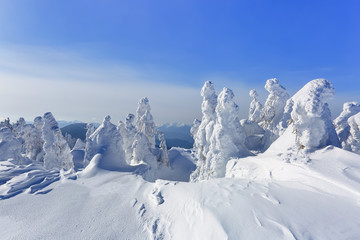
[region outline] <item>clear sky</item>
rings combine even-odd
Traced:
[[[159,1],[63,0],[59,1],[39,0],[1,0],[0,5],[0,117],[16,118],[23,116],[28,120],[47,111],[52,111],[57,119],[92,121],[100,122],[107,113],[113,116],[114,121],[123,119],[128,112],[135,112],[137,100],[144,95],[149,97],[156,123],[179,122],[191,123],[195,117],[200,117],[200,89],[205,80],[213,80],[218,93],[225,86],[234,90],[243,117],[245,117],[250,99],[247,92],[255,87],[265,100],[266,93],[263,87],[267,79],[275,77],[293,94],[311,79],[325,78],[331,81],[336,89],[337,97],[330,103],[335,116],[339,113],[342,103],[349,100],[360,101],[360,1],[255,0],[231,1],[189,1],[169,0]]]

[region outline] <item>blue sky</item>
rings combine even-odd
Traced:
[[[213,80],[218,91],[227,86],[233,89],[244,117],[250,100],[246,92],[256,87],[265,99],[267,94],[263,89],[266,79],[276,77],[292,94],[309,81],[319,77],[331,80],[337,91],[337,98],[332,102],[334,115],[338,113],[343,102],[350,100],[360,101],[360,30],[360,1],[226,1],[107,1],[66,0],[62,1],[25,1],[3,0],[0,4],[0,77],[1,84],[0,99],[2,103],[0,117],[16,117],[23,116],[30,118],[45,111],[53,111],[57,118],[101,121],[102,116],[110,114],[121,120],[129,111],[135,112],[137,98],[141,95],[149,95],[157,122],[191,122],[193,118],[200,116],[200,88],[205,80]],[[43,95],[46,87],[54,91],[46,99]],[[25,80],[29,85],[26,90],[18,91],[18,86],[26,85]],[[66,100],[61,99],[61,92],[68,92]],[[90,99],[88,107],[84,98]],[[4,104],[10,99],[13,104]],[[171,105],[177,106],[173,111]]]

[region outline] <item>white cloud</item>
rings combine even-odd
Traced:
[[[57,119],[68,120],[95,121],[100,123],[105,115],[111,115],[114,123],[125,118],[128,112],[135,113],[138,100],[146,95],[150,100],[152,110],[156,123],[175,122],[191,123],[193,119],[201,117],[201,100],[199,83],[208,80],[212,80],[218,93],[226,86],[234,91],[235,99],[240,108],[241,118],[246,118],[250,101],[248,94],[250,89],[256,88],[263,103],[268,94],[264,89],[263,85],[247,85],[245,80],[229,78],[225,78],[225,74],[210,74],[194,80],[196,87],[181,83],[181,74],[157,69],[152,66],[136,66],[119,62],[92,60],[70,51],[61,51],[50,48],[44,48],[24,46],[6,46],[0,44],[0,116],[9,117],[14,120],[22,116],[27,120],[31,120],[36,116],[48,111],[52,111]],[[339,113],[342,103],[338,100],[331,102],[335,113]],[[288,93],[292,94],[297,91],[291,89]],[[166,83],[167,78],[173,80]],[[287,82],[281,82],[285,87]]]

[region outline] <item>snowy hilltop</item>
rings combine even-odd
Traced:
[[[194,146],[189,149],[175,147],[168,149],[165,133],[160,131],[174,126],[157,127],[151,111],[150,99],[146,97],[140,99],[135,113],[129,113],[124,121],[114,123],[108,115],[98,127],[90,123],[81,125],[85,137],[81,139],[68,133],[63,135],[53,114],[49,112],[28,123],[22,118],[15,122],[6,119],[0,123],[0,237],[6,239],[242,239],[360,239],[360,104],[356,102],[345,103],[341,114],[333,120],[328,101],[335,96],[335,89],[330,81],[323,79],[311,80],[291,97],[279,80],[273,78],[266,81],[265,85],[268,95],[265,102],[261,104],[256,88],[249,91],[250,102],[247,119],[239,119],[239,107],[235,100],[235,92],[226,87],[217,93],[214,82],[206,81],[201,90],[201,119],[195,119],[189,133],[193,138]]]

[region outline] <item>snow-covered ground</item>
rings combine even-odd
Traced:
[[[289,162],[283,157],[270,152],[258,156],[232,160],[227,165],[228,173],[226,178],[212,179],[194,183],[166,180],[174,175],[166,175],[154,182],[144,180],[142,176],[136,174],[137,170],[125,172],[109,171],[97,169],[96,174],[90,177],[82,176],[81,171],[77,178],[60,176],[50,171],[29,165],[16,168],[6,161],[1,162],[1,180],[6,179],[5,175],[14,174],[9,182],[2,182],[0,194],[9,198],[0,200],[0,231],[2,239],[327,239],[358,239],[360,235],[360,156],[335,147],[328,147],[310,155],[307,163],[303,161]],[[183,174],[193,166],[187,161],[190,157],[190,152],[177,148],[169,152],[174,173],[179,169]],[[15,190],[24,192],[15,196],[10,196]]]

